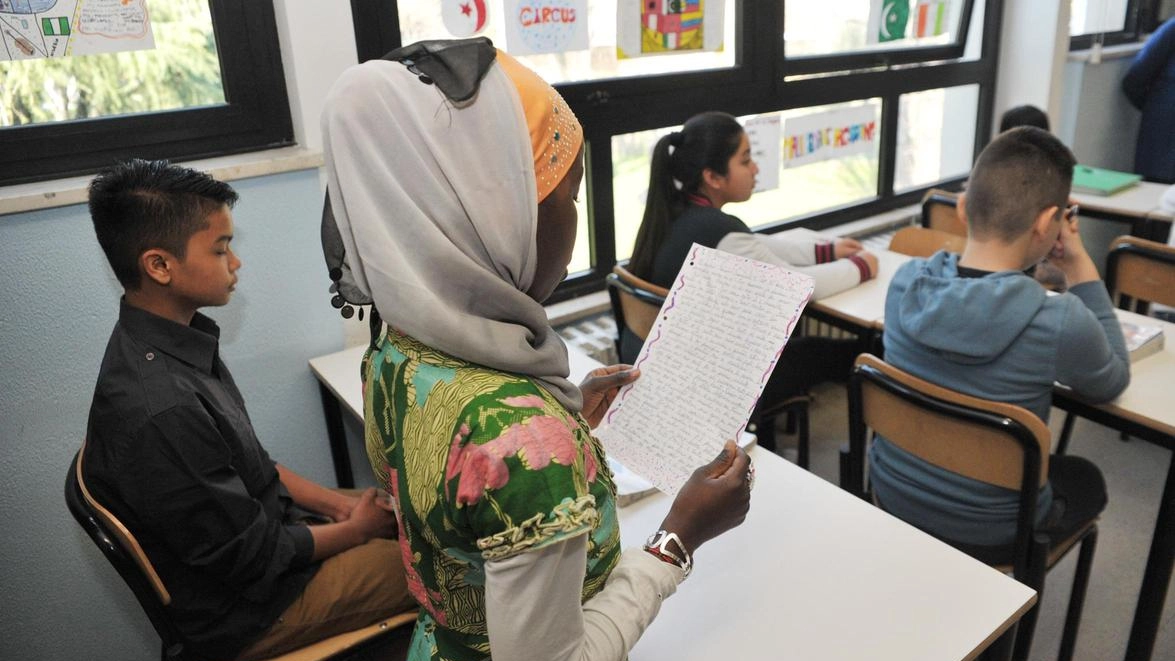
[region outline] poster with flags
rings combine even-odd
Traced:
[[[617,0],[617,57],[621,59],[652,55],[692,52],[719,51],[723,49],[725,3],[718,0]]]
[[[151,49],[155,47],[146,0],[0,0],[0,60],[21,60]]]

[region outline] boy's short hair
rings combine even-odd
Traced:
[[[128,290],[137,290],[142,282],[137,260],[148,249],[163,249],[182,260],[185,256],[187,242],[193,234],[208,227],[208,216],[224,206],[232,207],[239,197],[232,187],[202,172],[174,165],[162,160],[151,161],[136,159],[120,163],[98,174],[89,185],[89,209],[98,239],[119,282]]]
[[[995,238],[1010,243],[1030,230],[1035,219],[1042,210],[1054,205],[1063,209],[1068,202],[1075,159],[1071,151],[1051,133],[1035,127],[1019,127],[999,135],[981,152],[973,167],[966,194],[966,215],[970,233],[978,238]]]
[[[1009,109],[1002,115],[999,129],[1000,133],[1022,126],[1033,126],[1047,131],[1051,130],[1047,114],[1038,107],[1031,105],[1021,105]]]

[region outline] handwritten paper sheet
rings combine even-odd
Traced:
[[[777,267],[694,244],[635,363],[643,375],[636,382],[620,391],[596,432],[609,453],[628,468],[668,494],[675,494],[696,468],[714,459],[726,439],[737,439],[815,287],[812,278]]]

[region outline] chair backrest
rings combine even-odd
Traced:
[[[931,189],[923,196],[921,222],[922,226],[965,237],[967,236],[967,229],[965,224],[959,216],[957,207],[958,195],[941,189]]]
[[[613,308],[613,312],[618,328],[627,328],[642,340],[647,337],[668,294],[668,290],[637,277],[622,266],[616,265],[606,280]]]
[[[891,239],[888,250],[916,257],[927,257],[943,249],[953,253],[961,253],[966,245],[966,237],[940,230],[918,226],[910,226],[898,230]]]
[[[965,395],[918,378],[869,354],[862,354],[856,361],[849,388],[850,428],[850,462],[860,467],[848,488],[859,495],[864,495],[863,482],[864,451],[867,429],[871,429],[902,449],[930,463],[969,478],[1020,492],[1016,558],[1026,558],[1033,533],[1038,488],[1047,480],[1050,434],[1046,425],[1034,414],[1021,407]]]
[[[1123,308],[1129,308],[1131,298],[1138,304],[1152,302],[1175,307],[1175,247],[1148,240],[1130,236],[1120,236],[1111,243],[1107,260],[1106,285],[1112,296],[1117,296]]]
[[[70,512],[131,589],[161,638],[165,658],[180,658],[183,651],[183,638],[169,617],[165,607],[170,603],[171,597],[151,562],[130,530],[113,514],[93,498],[85,483],[83,467],[86,447],[84,441],[67,472],[65,487],[65,499]]]

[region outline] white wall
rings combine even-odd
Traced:
[[[993,122],[993,133],[998,130],[999,117],[1008,109],[1022,104],[1031,104],[1046,110],[1054,125],[1062,107],[1062,72],[1068,47],[1069,0],[1005,0],[998,77]]]

